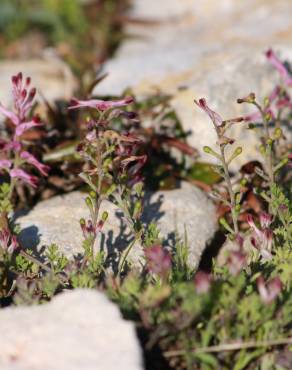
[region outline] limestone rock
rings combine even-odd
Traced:
[[[101,293],[91,290],[77,289],[71,292],[62,293],[54,298],[50,303],[39,306],[26,306],[5,308],[0,310],[0,325],[2,333],[6,333],[1,339],[0,368],[7,370],[62,370],[66,369],[75,370],[115,370],[117,366],[121,370],[143,370],[141,352],[133,324],[122,319],[118,308]]]
[[[153,193],[146,192],[145,199],[145,210],[142,218],[145,223],[155,222],[161,231],[161,235],[166,239],[166,243],[170,248],[174,245],[176,237],[175,231],[183,238],[186,230],[189,247],[189,260],[193,267],[197,266],[205,246],[212,237],[216,229],[215,208],[202,191],[187,183],[182,183],[182,187],[178,189]],[[22,229],[20,240],[24,247],[36,247],[40,250],[43,245],[57,244],[66,255],[70,256],[82,251],[82,235],[79,224],[80,217],[87,217],[87,209],[84,202],[86,194],[78,192],[74,192],[63,196],[59,196],[40,203],[28,214],[17,219]],[[101,208],[101,212],[105,210],[109,211],[109,216],[97,245],[105,250],[115,260],[117,253],[125,248],[129,243],[130,234],[121,213],[112,203],[105,201]],[[137,245],[132,250],[130,258],[137,264],[142,254],[142,248]]]
[[[186,131],[192,131],[189,143],[199,149],[203,159],[211,159],[202,152],[203,145],[215,145],[215,134],[208,119],[193,103],[194,98],[205,97],[211,106],[226,119],[245,112],[246,107],[236,104],[236,99],[254,91],[260,99],[269,94],[272,87],[279,78],[277,73],[265,59],[263,52],[272,46],[283,59],[292,62],[292,24],[291,20],[292,4],[291,0],[249,0],[242,2],[235,0],[218,1],[214,0],[199,1],[195,0],[147,0],[135,0],[130,15],[150,22],[130,24],[125,30],[130,37],[122,44],[113,58],[105,64],[105,69],[110,75],[96,87],[95,94],[121,94],[126,87],[131,87],[138,98],[159,92],[173,95],[172,105],[176,111]],[[255,150],[256,140],[252,132],[248,132],[243,125],[238,125],[234,131],[234,136],[239,140],[238,144],[249,142],[249,147],[236,160],[236,167],[247,160],[256,158],[259,153]]]

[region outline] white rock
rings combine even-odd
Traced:
[[[123,320],[117,307],[107,299],[104,295],[97,291],[77,289],[71,292],[62,293],[54,298],[50,303],[38,306],[27,306],[3,308],[0,312],[0,326],[2,334],[0,356],[0,368],[4,370],[110,370],[137,370],[143,369],[141,352],[135,332],[134,326],[131,322]]]
[[[145,194],[145,209],[142,220],[146,223],[155,222],[161,231],[161,235],[167,240],[166,245],[173,247],[176,230],[183,239],[186,230],[189,246],[189,260],[193,267],[197,266],[203,251],[216,230],[215,208],[202,191],[187,183],[183,183],[180,189]],[[87,211],[84,200],[86,194],[78,192],[74,192],[64,196],[59,196],[40,203],[28,214],[17,219],[23,230],[20,235],[20,241],[26,247],[33,247],[37,245],[40,250],[43,245],[57,244],[66,255],[70,256],[82,251],[82,235],[79,224],[80,217],[87,217]],[[129,243],[131,236],[120,211],[110,202],[104,201],[100,211],[106,210],[110,213],[98,243],[98,249],[101,245],[115,261],[118,252],[124,249]],[[130,257],[137,265],[143,253],[141,246],[135,245]]]
[[[205,97],[211,106],[225,118],[230,118],[245,111],[244,105],[237,106],[236,99],[254,91],[259,98],[269,94],[273,84],[279,80],[278,74],[265,59],[263,52],[272,46],[285,59],[292,62],[292,25],[291,20],[292,4],[290,0],[267,1],[259,0],[249,0],[245,1],[229,0],[220,1],[214,0],[199,1],[195,0],[149,0],[135,0],[130,15],[146,20],[155,22],[148,24],[130,24],[125,30],[131,36],[122,44],[113,58],[105,64],[105,69],[110,75],[97,86],[94,92],[98,94],[120,95],[126,87],[131,87],[138,98],[160,92],[173,95],[172,105],[176,111],[186,131],[192,132],[188,139],[190,144],[199,149],[203,159],[211,159],[201,151],[204,145],[215,146],[215,134],[209,121],[192,102],[196,98]],[[247,160],[257,158],[258,153],[255,149],[256,141],[254,134],[246,131],[242,124],[234,130],[234,134],[239,140],[238,145],[248,142],[249,146],[243,154],[237,158],[234,167],[238,167]]]

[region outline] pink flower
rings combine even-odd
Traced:
[[[27,183],[33,187],[36,188],[38,181],[37,177],[36,176],[30,175],[21,169],[17,168],[19,169],[13,169],[10,171],[10,175],[12,178],[16,178],[21,180],[26,183]]]
[[[198,100],[200,101],[194,100],[194,101],[196,105],[206,112],[212,121],[215,126],[221,126],[223,122],[221,116],[209,108],[205,99],[203,98],[202,98]]]
[[[12,235],[10,231],[7,229],[2,229],[0,232],[0,247],[7,251],[11,255],[18,246],[18,243],[15,235]]]
[[[271,249],[272,251],[273,233],[269,227],[272,221],[272,216],[266,213],[261,213],[260,217],[260,221],[261,229],[256,226],[253,219],[251,215],[247,215],[247,221],[249,225],[253,229],[253,233],[251,237],[251,242],[254,247],[259,250],[261,255],[264,260],[269,260],[272,258]]]
[[[264,279],[261,275],[257,280],[257,287],[260,294],[261,299],[265,304],[269,304],[273,302],[277,297],[280,293],[282,289],[282,283],[279,277],[276,277],[272,279],[267,283],[265,283]]]
[[[153,246],[145,248],[144,251],[147,263],[148,268],[151,272],[159,275],[163,277],[167,276],[171,268],[171,257],[167,250],[166,250],[160,245],[153,245]]]
[[[194,279],[196,290],[198,294],[204,294],[208,292],[210,288],[212,279],[211,275],[203,271],[198,271],[200,272],[197,272]]]
[[[0,162],[0,169],[2,168],[7,169],[11,168],[12,164],[13,163],[9,160],[5,159],[1,159]]]
[[[21,72],[16,75],[12,77],[14,104],[17,111],[17,115],[21,123],[25,119],[27,112],[31,109],[36,92],[36,89],[34,88],[29,89],[30,84],[31,80],[28,76],[23,83],[23,77]]]
[[[16,126],[19,124],[20,120],[18,116],[13,112],[12,112],[7,109],[0,103],[0,113],[1,113],[6,117]]]
[[[124,171],[127,167],[129,168],[127,172],[129,176],[133,176],[137,175],[146,162],[147,160],[147,156],[145,155],[141,155],[143,156],[131,156],[121,161],[121,165]],[[130,164],[132,165],[130,167],[128,167]]]
[[[25,122],[22,123],[17,126],[15,132],[15,137],[18,137],[22,135],[23,133],[31,128],[35,127],[40,126],[42,125],[38,117],[34,117],[31,121]]]
[[[268,228],[271,224],[273,220],[271,215],[265,212],[262,212],[260,215],[260,224],[263,229],[266,228]]]
[[[239,272],[243,269],[246,264],[246,254],[240,251],[232,251],[229,256],[227,262],[227,264],[230,274],[234,276],[238,275]]]
[[[273,66],[277,69],[281,76],[286,86],[292,86],[292,78],[289,73],[289,72],[283,63],[281,62],[272,49],[270,49],[266,52],[266,56]]]
[[[33,155],[26,151],[22,151],[24,152],[21,152],[20,157],[28,163],[32,165],[38,169],[44,176],[46,176],[48,175],[49,167],[39,162]]]
[[[249,122],[262,120],[262,114],[258,111],[243,117],[244,121]],[[273,119],[275,118],[275,114],[274,113],[271,109],[267,107],[264,112],[266,116],[267,115],[268,115]]]
[[[273,90],[269,97],[269,102],[271,103],[276,99],[279,97],[281,91],[281,87],[280,86],[276,86]]]
[[[96,109],[100,111],[105,111],[110,109],[119,107],[126,106],[132,103],[135,100],[131,97],[124,97],[126,98],[114,101],[106,101],[97,99],[85,100],[79,100],[75,98],[71,99],[71,106],[68,107],[68,109],[85,108],[92,108]]]

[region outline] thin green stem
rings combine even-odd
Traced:
[[[271,347],[289,344],[292,344],[292,337],[287,338],[282,338],[274,340],[260,341],[254,341],[239,343],[229,343],[225,344],[206,347],[202,347],[191,350],[190,352],[195,354],[200,353],[217,353],[225,351],[236,351],[244,349],[256,348],[267,347]],[[164,357],[168,358],[173,357],[183,356],[189,353],[187,350],[176,350],[164,352]]]
[[[228,168],[228,165],[226,161],[225,154],[224,146],[220,144],[221,160],[222,165],[224,172],[224,179],[226,182],[228,193],[229,193],[230,201],[231,214],[232,218],[234,233],[237,234],[239,230],[238,225],[238,213],[236,210],[236,204],[235,193],[234,193],[232,185]]]

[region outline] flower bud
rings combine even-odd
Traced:
[[[96,196],[96,192],[92,191],[91,190],[89,194],[92,199],[96,199],[97,195]]]
[[[208,146],[204,146],[203,149],[204,152],[208,154],[212,155],[219,159],[221,159],[221,156],[217,153],[210,147]]]
[[[109,215],[107,211],[105,211],[102,213],[102,217],[101,218],[104,223],[106,220],[107,220]]]
[[[276,139],[280,139],[283,135],[282,129],[280,128],[276,128],[274,131],[274,138]]]
[[[228,165],[229,164],[238,156],[242,153],[242,147],[237,147],[233,153],[228,161]]]
[[[249,95],[243,98],[241,98],[237,99],[237,103],[239,104],[244,103],[254,103],[255,101],[255,95],[254,93],[250,93]]]

